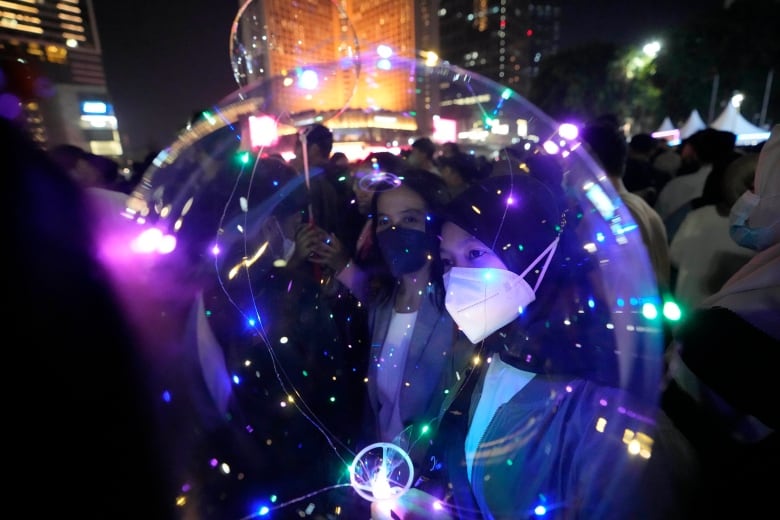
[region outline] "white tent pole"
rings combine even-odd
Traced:
[[[708,118],[708,123],[712,122],[714,118],[715,108],[715,101],[717,96],[719,80],[719,74],[716,73],[713,78],[712,88],[711,95]]]
[[[760,115],[759,126],[764,127],[767,110],[768,109],[769,97],[773,81],[774,69],[770,69],[768,73],[765,88],[761,111]]]

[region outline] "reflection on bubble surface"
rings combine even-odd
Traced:
[[[351,487],[350,468],[356,455],[370,440],[365,434],[365,374],[372,346],[368,333],[370,310],[336,282],[333,273],[304,260],[296,264],[293,230],[311,219],[310,203],[328,173],[316,166],[298,172],[283,161],[292,155],[301,127],[322,120],[335,134],[334,150],[343,149],[355,160],[378,148],[394,150],[419,135],[434,134],[434,120],[453,120],[460,149],[491,160],[494,175],[552,177],[567,211],[565,225],[576,227],[578,256],[567,259],[573,272],[582,272],[584,292],[571,295],[571,305],[550,315],[547,324],[576,361],[586,358],[594,370],[577,374],[625,390],[639,399],[625,403],[618,394],[602,401],[599,428],[613,436],[620,424],[619,445],[640,455],[652,451],[652,413],[662,366],[661,324],[646,308],[661,305],[633,220],[600,170],[575,139],[566,141],[554,122],[513,91],[457,67],[394,56],[364,60],[347,107],[301,106],[304,87],[316,97],[318,85],[289,82],[286,77],[267,77],[243,87],[209,110],[211,117],[200,119],[159,155],[128,202],[128,213],[135,223],[134,236],[154,230],[153,236],[168,237],[168,250],[149,246],[127,258],[112,260],[126,301],[145,341],[151,368],[149,382],[160,396],[159,425],[173,497],[185,518],[293,518],[368,517],[368,502]],[[381,172],[362,177],[363,189],[392,188],[399,179]],[[338,231],[347,208],[316,214],[316,223]],[[415,94],[422,86],[437,94],[430,111],[419,111]],[[259,131],[274,138],[250,140],[250,119],[254,116],[266,118]],[[647,417],[644,431],[631,430],[631,418]],[[551,153],[543,144],[552,140],[561,153]],[[501,225],[522,229],[523,222],[508,220]],[[527,439],[533,439],[533,427],[527,427]],[[438,417],[429,417],[434,431]]]

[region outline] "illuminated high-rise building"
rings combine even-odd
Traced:
[[[0,2],[0,56],[4,78],[0,85],[0,90],[5,96],[4,110],[21,110],[17,117],[24,120],[29,131],[35,140],[45,147],[68,143],[79,146],[90,152],[118,159],[123,154],[116,119],[106,84],[101,51],[91,0],[11,0]]]
[[[441,36],[441,57],[449,62],[477,73],[509,87],[523,95],[528,95],[533,80],[538,74],[540,63],[547,57],[557,52],[560,38],[560,9],[559,2],[552,0],[538,2],[526,0],[441,0],[438,13]]]
[[[339,137],[350,140],[382,140],[381,134],[399,130],[413,134],[427,134],[431,131],[430,112],[437,110],[439,88],[424,77],[410,88],[409,72],[382,71],[382,88],[372,88],[371,70],[384,52],[414,58],[428,52],[438,53],[438,19],[436,9],[438,1],[392,0],[344,0],[334,3],[329,1],[296,3],[294,8],[288,0],[238,2],[244,8],[237,37],[247,56],[239,81],[249,83],[260,78],[290,77],[295,69],[298,80],[303,80],[306,71],[300,69],[301,65],[337,64],[330,69],[317,71],[319,84],[316,98],[302,96],[280,83],[272,86],[270,111],[278,112],[283,109],[296,116],[297,123],[305,122],[305,113],[313,108],[319,113],[338,111],[348,104],[349,110],[329,125]],[[387,117],[366,114],[375,109],[395,114]],[[359,79],[352,69],[353,62],[360,69]]]

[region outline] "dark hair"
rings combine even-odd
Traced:
[[[385,151],[378,152],[372,152],[361,161],[359,166],[371,165],[375,160],[380,171],[391,173],[398,175],[408,168],[408,165],[402,157],[391,152]]]
[[[430,138],[426,137],[421,137],[416,139],[411,146],[426,155],[429,159],[433,159],[437,149],[436,145]]]
[[[448,167],[452,169],[467,183],[473,183],[488,176],[489,172],[486,168],[484,164],[479,164],[477,160],[473,155],[461,152],[457,152],[451,156],[442,156],[437,159],[439,168]]]
[[[629,148],[637,152],[645,154],[650,154],[656,150],[659,144],[659,141],[646,132],[633,135],[629,143]]]
[[[348,162],[350,160],[344,152],[336,152],[331,155],[330,159],[331,163],[334,163],[339,161],[343,159],[347,159]]]
[[[713,164],[713,168],[706,178],[701,195],[691,201],[691,209],[696,209],[704,206],[711,205],[720,206],[724,204],[726,199],[726,177],[728,170],[728,166],[744,154],[735,150],[732,150],[723,157],[718,158]]]
[[[598,124],[591,124],[582,129],[581,134],[582,140],[586,143],[591,152],[600,163],[608,175],[614,177],[622,177],[625,171],[628,147],[626,140],[622,132],[609,126]]]
[[[302,131],[305,135],[305,139],[307,147],[316,144],[320,149],[324,157],[328,157],[331,153],[334,140],[331,130],[321,124],[317,123],[306,127]]]
[[[82,148],[78,146],[70,144],[60,144],[49,149],[49,155],[59,166],[67,170],[70,170],[76,167],[79,160],[88,160],[88,152]]]
[[[732,132],[719,130],[712,128],[708,128],[697,131],[686,139],[682,144],[689,144],[695,151],[698,158],[701,163],[713,163],[727,157],[734,149],[736,141],[736,135]]]

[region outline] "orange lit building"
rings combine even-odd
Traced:
[[[247,5],[241,16],[238,37],[249,57],[239,75],[245,84],[261,78],[272,78],[266,110],[275,113],[286,111],[298,126],[323,115],[343,111],[339,116],[329,120],[328,125],[341,141],[369,141],[375,143],[431,133],[432,115],[438,110],[440,86],[431,84],[427,77],[410,78],[407,70],[381,70],[381,86],[376,83],[376,61],[382,59],[377,50],[381,45],[395,56],[417,57],[420,51],[438,52],[438,17],[435,11],[437,1],[393,0],[343,0],[337,4],[327,1],[300,3],[294,9],[288,0],[266,0]],[[299,81],[306,72],[302,66],[315,69],[318,86],[312,94],[301,95],[300,90],[285,88],[293,81]]]

